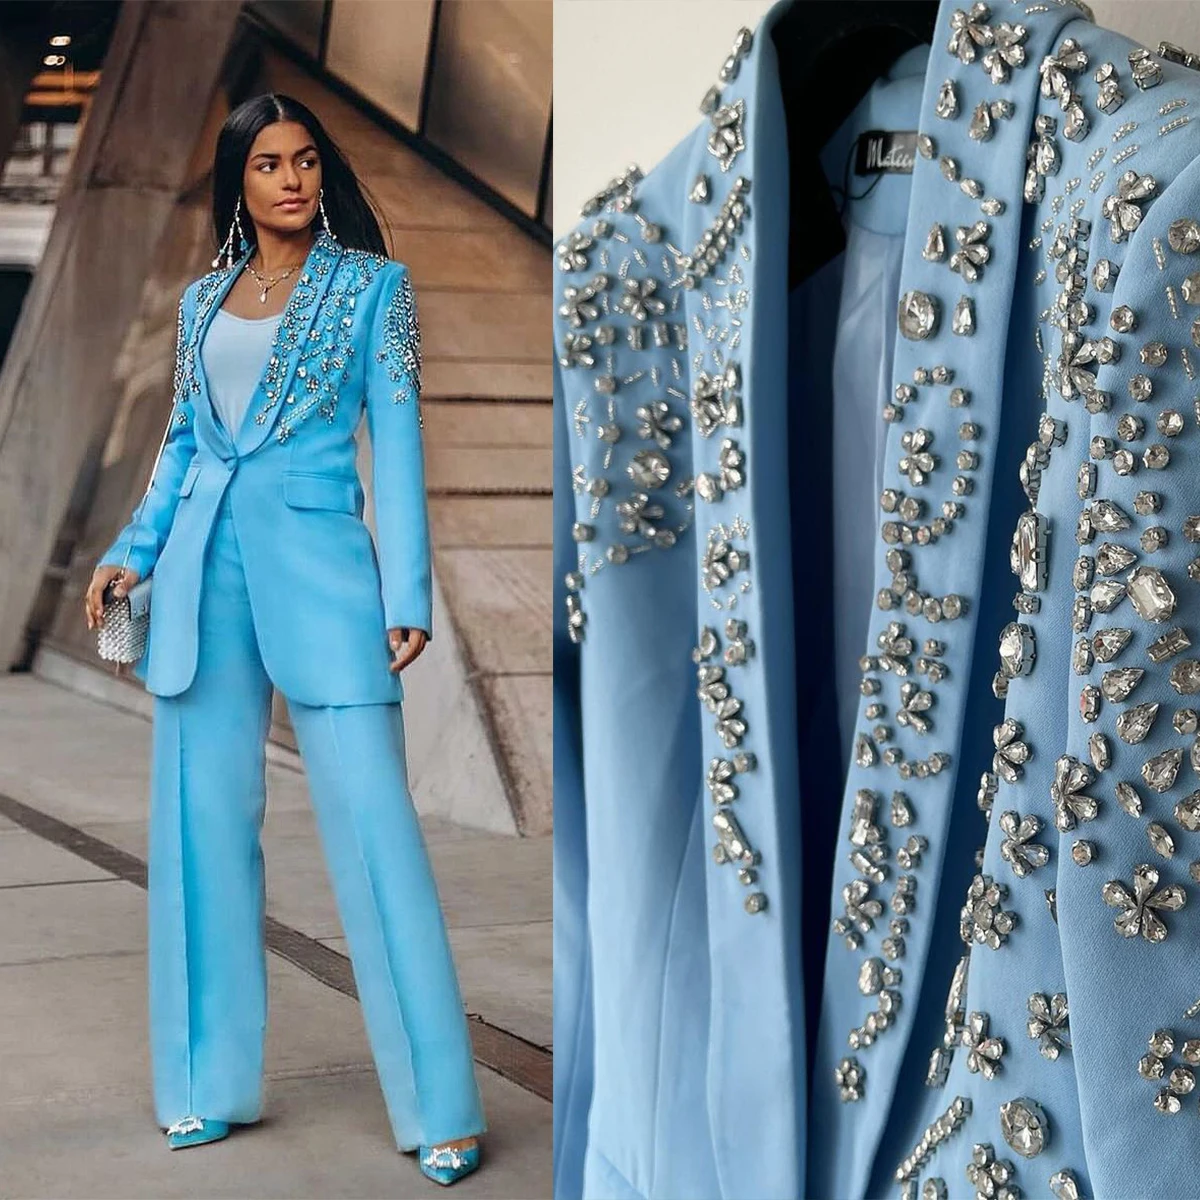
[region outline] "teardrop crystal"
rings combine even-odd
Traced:
[[[1140,682],[1145,673],[1143,668],[1117,668],[1105,672],[1102,679],[1101,688],[1104,697],[1111,702],[1121,702],[1127,699]]]
[[[1162,793],[1168,790],[1174,785],[1182,763],[1183,753],[1182,749],[1170,749],[1153,757],[1144,764],[1141,771],[1143,779],[1152,790]]]
[[[1112,542],[1105,542],[1098,548],[1096,556],[1096,567],[1101,574],[1108,575],[1116,574],[1134,564],[1138,556],[1133,552],[1124,547]]]
[[[1142,801],[1135,788],[1127,782],[1119,782],[1115,788],[1116,797],[1121,809],[1131,816],[1137,817],[1141,815],[1143,810]]]
[[[1159,703],[1146,703],[1134,707],[1120,714],[1117,721],[1117,731],[1120,738],[1128,744],[1137,744],[1143,741],[1150,731],[1159,709]]]
[[[1092,642],[1093,650],[1097,659],[1102,662],[1111,662],[1129,642],[1132,631],[1126,628],[1112,627],[1098,631],[1093,635]]]
[[[1111,501],[1103,499],[1099,499],[1094,501],[1090,508],[1092,524],[1097,531],[1105,533],[1118,532],[1130,527],[1130,519],[1120,507]]]

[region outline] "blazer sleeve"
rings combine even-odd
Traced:
[[[385,276],[370,324],[365,393],[368,427],[372,450],[372,485],[386,627],[418,628],[432,637],[431,556],[421,429],[423,425],[419,404],[422,372],[421,339],[416,302],[408,267],[394,262]]]
[[[152,571],[169,534],[178,502],[182,480],[195,454],[194,407],[184,387],[184,348],[188,343],[193,313],[190,287],[181,298],[177,312],[177,330],[173,390],[174,396],[169,428],[151,487],[135,510],[131,519],[96,564],[122,566],[128,549],[128,566],[137,571],[140,579],[145,579]]]

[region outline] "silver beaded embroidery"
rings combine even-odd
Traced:
[[[1121,911],[1114,921],[1115,928],[1123,937],[1130,938],[1140,935],[1150,943],[1160,943],[1167,937],[1167,926],[1157,912],[1177,912],[1186,904],[1186,892],[1178,885],[1159,886],[1159,870],[1145,863],[1134,868],[1132,888],[1120,880],[1111,880],[1104,885],[1102,892],[1105,903]]]

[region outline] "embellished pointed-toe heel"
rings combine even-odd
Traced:
[[[449,1185],[478,1168],[480,1159],[479,1143],[476,1141],[465,1147],[446,1145],[432,1147],[423,1145],[419,1149],[419,1162],[421,1170],[426,1176],[442,1185]]]
[[[202,1118],[194,1115],[190,1115],[171,1125],[166,1132],[168,1147],[173,1150],[206,1143],[222,1139],[228,1135],[230,1127],[228,1123],[220,1120]]]

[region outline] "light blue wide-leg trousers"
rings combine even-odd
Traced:
[[[223,505],[207,549],[201,600],[198,667],[192,686],[176,697],[155,697],[148,866],[150,1040],[156,1117],[163,1128],[190,1114],[242,1124],[260,1119],[263,1100],[263,1049],[267,1016],[264,865],[260,837],[265,810],[265,755],[272,687],[259,653],[234,525]],[[465,1011],[429,855],[408,788],[401,703],[314,707],[288,701],[357,987],[368,1037],[397,1146],[405,1150],[480,1133],[486,1129]]]

